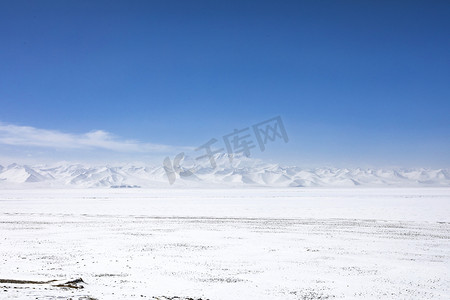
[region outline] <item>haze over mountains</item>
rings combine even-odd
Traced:
[[[234,158],[231,164],[227,155],[220,154],[214,157],[218,167],[212,168],[208,161],[199,164],[194,160],[187,160],[180,165],[192,171],[193,175],[180,177],[178,174],[174,184],[170,185],[165,171],[162,165],[156,166],[141,166],[126,164],[115,166],[96,166],[81,164],[62,163],[54,165],[27,165],[13,164],[6,166],[0,166],[0,188],[141,188],[188,187],[223,187],[236,186],[243,187],[247,186],[294,187],[389,187],[450,186],[450,169],[426,169],[422,168],[410,169],[315,168],[309,169],[293,166],[286,167],[275,164],[266,163],[259,160],[245,157]]]

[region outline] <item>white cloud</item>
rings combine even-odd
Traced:
[[[174,151],[175,147],[172,146],[146,143],[132,140],[123,140],[107,132],[100,130],[93,131],[82,134],[72,134],[53,130],[41,129],[28,126],[22,126],[0,123],[0,144],[19,146],[27,146],[70,149],[104,149],[119,152],[149,153]],[[183,147],[185,150],[190,148]]]

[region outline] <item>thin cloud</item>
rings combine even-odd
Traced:
[[[191,149],[187,147],[176,147],[165,145],[146,143],[133,140],[123,140],[103,130],[97,130],[81,134],[76,134],[66,133],[54,130],[41,129],[28,126],[22,126],[0,123],[0,144],[19,146],[27,146],[70,149],[104,149],[117,152],[135,152],[133,153],[166,152],[173,151],[177,149]]]

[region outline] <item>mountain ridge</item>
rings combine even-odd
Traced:
[[[153,188],[174,186],[175,187],[209,187],[216,186],[221,187],[240,186],[299,187],[426,187],[450,187],[450,169],[402,168],[302,168],[295,166],[282,166],[244,157],[234,158],[231,162],[228,156],[215,156],[217,167],[213,168],[208,162],[198,163],[188,157],[181,165],[186,165],[184,171],[188,170],[192,172],[177,172],[174,184],[170,186],[166,172],[163,166],[140,166],[128,164],[113,166],[102,165],[98,166],[79,164],[63,163],[55,165],[23,165],[15,163],[7,166],[0,165],[0,189],[11,188],[62,188],[66,187],[75,188]]]

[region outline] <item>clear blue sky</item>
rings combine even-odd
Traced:
[[[0,3],[0,121],[3,126],[28,126],[38,130],[49,130],[77,136],[96,130],[108,132],[120,139],[145,143],[197,147],[214,137],[220,140],[223,135],[278,115],[283,118],[290,141],[286,144],[279,141],[268,147],[264,155],[254,154],[276,162],[304,165],[361,165],[450,166],[450,1],[139,1],[4,1]],[[52,153],[52,147],[42,146],[31,147],[25,142],[10,142],[11,135],[0,143],[0,154],[10,157],[13,153]],[[59,159],[71,159],[72,153],[59,150]],[[85,150],[86,156],[92,155],[92,150]]]

